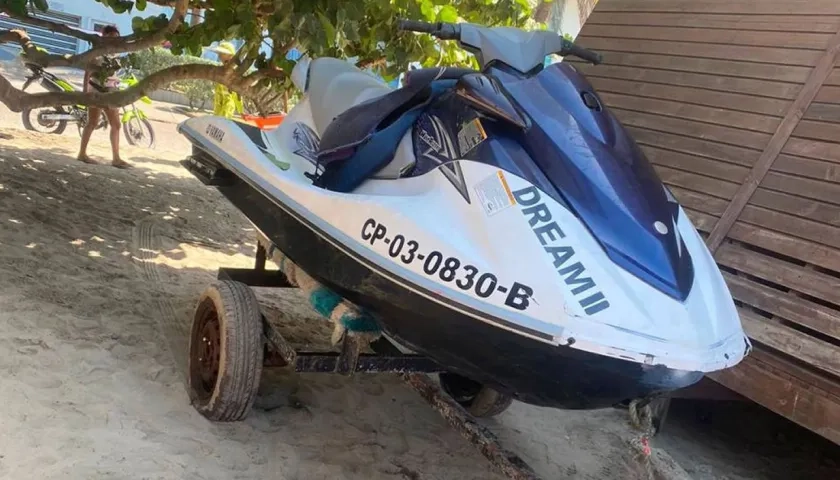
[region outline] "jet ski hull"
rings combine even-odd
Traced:
[[[700,380],[702,373],[676,370],[659,365],[650,365],[597,354],[565,346],[557,346],[507,331],[463,313],[465,307],[458,305],[446,306],[448,300],[427,291],[423,295],[380,274],[376,267],[342,249],[316,226],[295,215],[246,182],[236,181],[216,188],[286,255],[310,275],[355,303],[377,314],[383,330],[400,343],[419,353],[426,355],[455,372],[514,396],[524,402],[542,406],[570,409],[591,409],[608,407],[625,400],[688,386]]]

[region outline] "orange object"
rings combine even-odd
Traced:
[[[242,119],[246,122],[253,124],[263,130],[268,130],[279,127],[286,115],[285,113],[277,113],[275,114],[271,114],[267,116],[262,116],[246,114],[242,114]]]

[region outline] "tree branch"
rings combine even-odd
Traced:
[[[176,81],[186,79],[202,79],[224,84],[243,95],[250,94],[243,78],[237,79],[231,71],[217,65],[197,64],[186,64],[172,66],[149,75],[135,85],[125,90],[105,93],[93,91],[89,92],[57,92],[27,93],[17,89],[5,78],[0,75],[0,101],[15,113],[23,110],[55,106],[83,104],[101,107],[117,107],[133,103],[143,96],[160,89]]]
[[[30,60],[44,67],[80,67],[86,69],[98,58],[102,56],[123,53],[128,53],[146,49],[162,44],[168,35],[175,32],[184,21],[190,0],[174,0],[174,11],[167,26],[149,35],[138,38],[134,35],[112,38],[98,37],[93,48],[81,54],[70,56],[48,54],[38,51],[25,31],[16,29],[9,31],[0,31],[0,43],[15,42],[20,44]]]
[[[387,63],[386,58],[382,57],[384,58],[366,60],[360,61],[357,66],[359,68],[363,70],[368,68],[372,68],[384,65]]]
[[[212,9],[212,5],[210,1],[194,0],[190,0],[190,8],[201,9]],[[148,4],[149,3],[161,6],[170,7],[174,7],[177,3],[178,0],[148,0]]]
[[[544,24],[546,24],[551,15],[551,11],[553,4],[551,1],[547,2],[542,0],[537,7],[533,10],[532,14],[532,18],[537,22]]]
[[[49,31],[75,37],[89,42],[95,45],[102,38],[98,35],[85,32],[73,28],[67,25],[49,20],[36,17],[31,15],[19,16],[6,7],[0,7],[0,12],[7,14],[10,17],[31,25],[49,30]]]
[[[73,65],[65,65],[69,66],[86,65],[96,58],[101,56],[122,53],[128,53],[146,49],[162,44],[168,35],[175,32],[185,19],[189,3],[189,0],[175,0],[174,11],[166,27],[147,36],[138,38],[129,42],[127,37],[109,39],[107,43],[103,41],[101,45],[79,55],[71,57]]]

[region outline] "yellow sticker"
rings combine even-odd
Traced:
[[[511,205],[517,204],[515,198],[504,176],[503,171],[499,170],[497,173],[500,182],[510,201]]]
[[[487,135],[479,118],[477,117],[472,120],[463,124],[458,134],[458,139],[460,154],[463,157],[487,138]]]

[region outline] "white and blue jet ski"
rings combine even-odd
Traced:
[[[444,68],[412,70],[402,88],[396,89],[341,59],[323,58],[298,63],[292,77],[305,95],[276,130],[265,131],[244,123],[211,116],[189,119],[177,127],[194,145],[194,154],[183,163],[198,177],[219,189],[278,249],[312,277],[374,314],[387,336],[405,348],[429,356],[449,370],[528,403],[559,408],[597,408],[690,386],[708,373],[737,365],[751,350],[730,293],[710,252],[677,201],[665,188],[639,148],[582,75],[568,62],[543,67],[546,54],[574,55],[597,64],[601,57],[551,32],[403,21],[399,28],[455,41],[478,57],[482,71]]]

